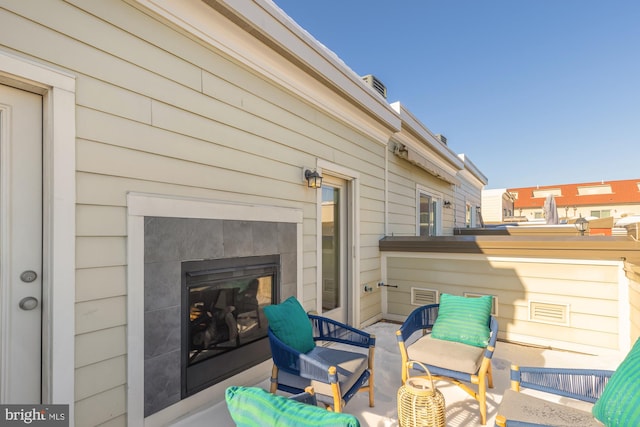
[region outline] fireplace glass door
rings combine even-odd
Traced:
[[[207,377],[206,386],[214,384],[264,360],[269,357],[267,334],[268,324],[263,310],[266,305],[275,303],[279,264],[268,262],[271,257],[249,257],[226,260],[192,261],[183,263],[185,286],[186,319],[183,338],[184,364],[188,383],[190,378],[199,384]],[[197,380],[190,372],[199,372]],[[187,391],[191,387],[186,383]]]

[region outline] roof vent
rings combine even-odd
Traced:
[[[385,85],[378,79],[375,76],[371,75],[367,75],[363,77],[362,78],[365,83],[366,83],[375,90],[386,99],[387,97],[387,91]]]
[[[444,145],[447,145],[447,139],[444,135],[440,134],[436,134],[436,138],[441,141]]]

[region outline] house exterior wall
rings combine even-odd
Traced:
[[[474,167],[467,168],[467,164],[465,161],[465,169],[459,173],[460,183],[455,190],[455,200],[453,208],[455,217],[454,222],[454,228],[478,227],[481,225],[479,211],[481,207],[481,201],[482,188],[486,183],[486,179],[483,175],[474,173]],[[467,221],[467,206],[470,210],[470,217]]]
[[[388,176],[389,224],[388,235],[399,235],[416,236],[417,229],[418,190],[422,189],[442,200],[453,200],[454,192],[452,185],[414,166],[405,160],[390,153],[388,165]],[[441,235],[452,235],[454,217],[451,209],[441,208]]]
[[[323,159],[358,172],[359,180],[361,279],[375,282],[381,277],[377,243],[383,235],[385,144],[342,120],[323,111],[216,50],[126,2],[51,2],[45,4],[30,2],[2,2],[0,47],[30,59],[60,68],[76,76],[77,222],[76,234],[75,379],[76,386],[75,425],[126,425],[126,346],[127,192],[140,192],[300,208],[304,211],[303,236],[303,270],[304,304],[315,307],[316,192],[306,188],[301,178],[301,167]],[[350,103],[338,100],[335,107],[347,112],[382,134],[385,126],[366,116]],[[379,301],[363,299],[361,317],[363,322],[380,313]]]
[[[530,187],[511,188],[507,190],[515,196],[515,204],[516,214],[524,217],[530,220],[538,218],[542,218],[543,212],[542,208],[547,194],[553,194],[555,199],[560,218],[595,217],[611,216],[616,220],[626,216],[640,214],[640,179],[635,179],[623,180],[577,183]]]
[[[510,211],[512,216],[514,213],[514,203],[508,192],[504,189],[492,189],[488,190],[482,190],[481,197],[482,201],[481,205],[483,221],[487,224],[491,224],[502,223]],[[506,210],[507,215],[504,214]]]
[[[637,259],[633,262],[629,262],[625,263],[626,276],[629,282],[629,294],[630,316],[630,341],[633,343],[640,338],[640,264]]]
[[[589,217],[595,217],[594,213],[602,213],[608,211],[611,218],[615,221],[621,218],[632,215],[638,215],[640,212],[640,203],[630,203],[628,204],[587,204],[579,206],[568,206],[564,204],[557,206],[559,218],[564,219],[569,219],[580,217],[588,218]],[[516,208],[515,214],[529,220],[539,219],[544,217],[544,213],[543,206],[544,200],[540,200],[540,206],[524,208]]]
[[[469,175],[464,174],[464,162],[447,145],[443,140],[435,135],[398,101],[390,105],[398,113],[401,120],[401,129],[393,135],[389,148],[388,173],[388,224],[387,235],[409,235],[418,235],[419,195],[421,191],[436,200],[436,229],[434,235],[452,235],[456,219],[454,205],[456,198],[456,186],[465,185],[473,181]]]
[[[325,173],[344,177],[346,172],[357,176],[356,196],[357,258],[353,295],[357,300],[357,325],[369,324],[382,317],[382,292],[375,285],[382,278],[379,240],[387,233],[414,235],[416,228],[416,188],[420,186],[454,200],[454,186],[389,153],[387,143],[400,129],[400,116],[371,90],[338,67],[334,77],[322,77],[323,66],[311,73],[298,57],[306,54],[299,41],[292,43],[291,52],[275,42],[261,42],[240,25],[232,7],[223,2],[104,1],[90,2],[81,0],[36,2],[0,1],[0,49],[25,59],[59,69],[75,78],[76,90],[75,165],[76,196],[75,307],[75,349],[67,349],[75,361],[75,379],[65,379],[75,384],[75,426],[127,425],[127,371],[128,239],[128,194],[135,193],[289,208],[302,211],[302,301],[308,310],[317,307],[318,192],[307,188],[302,179],[302,166],[319,167]],[[214,25],[219,39],[169,23],[171,13],[162,13],[163,8],[181,8],[199,19],[197,25]],[[454,224],[453,210],[444,210],[442,232],[451,234]],[[238,10],[257,11],[259,2],[238,2]],[[363,292],[362,284],[374,285],[372,292]],[[342,83],[350,89],[333,87]]]

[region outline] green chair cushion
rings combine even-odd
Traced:
[[[600,421],[607,427],[617,427],[640,426],[640,339],[638,339],[629,353],[621,363],[607,383],[602,394],[593,407],[592,412],[593,416]]]
[[[458,342],[478,347],[487,347],[490,335],[489,320],[491,313],[492,297],[488,295],[479,297],[468,297],[456,296],[448,294],[442,294],[440,298],[440,303],[437,317],[432,330],[432,337],[443,340]]]
[[[269,325],[276,337],[289,346],[302,353],[306,353],[316,347],[313,338],[313,330],[309,318],[304,309],[295,297],[292,296],[283,302],[279,304],[265,306],[264,311],[269,323]]]
[[[251,387],[231,386],[226,389],[225,397],[228,409],[231,417],[238,427],[274,426],[283,427],[359,427],[360,423],[356,417],[350,414],[332,412],[318,406],[313,406],[270,393],[258,387]]]

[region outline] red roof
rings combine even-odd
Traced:
[[[514,188],[506,189],[511,193],[518,194],[514,204],[514,208],[535,208],[543,206],[547,194],[554,194],[556,204],[559,208],[565,206],[576,207],[580,206],[634,204],[640,203],[640,178],[630,180],[604,181],[584,183]]]

